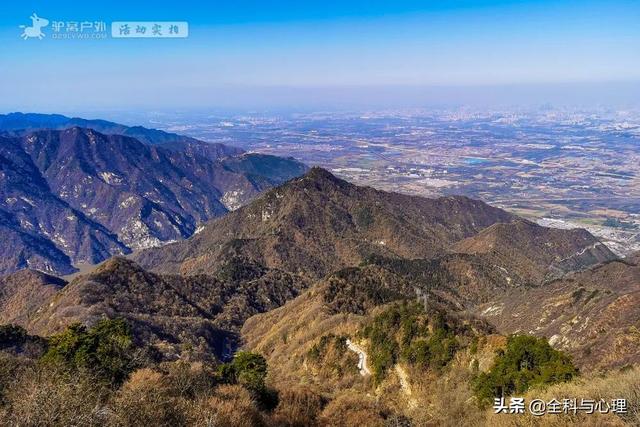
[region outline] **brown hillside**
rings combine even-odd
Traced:
[[[579,273],[572,274],[539,288],[513,291],[477,308],[475,312],[492,323],[503,333],[520,332],[548,337],[554,346],[572,354],[583,369],[590,370],[620,366],[640,362],[640,265],[621,261],[613,261]]]
[[[429,199],[379,191],[366,187],[358,187],[335,177],[323,169],[314,168],[304,176],[268,192],[253,203],[211,223],[200,233],[186,241],[142,252],[134,258],[144,266],[159,271],[179,271],[186,274],[204,273],[214,268],[231,253],[252,259],[271,268],[277,268],[318,278],[338,269],[359,264],[364,257],[375,254],[399,258],[428,258],[442,253],[455,242],[474,235],[484,228],[496,223],[512,221],[517,217],[481,202],[463,197],[452,197]]]
[[[21,326],[25,326],[29,317],[35,314],[37,310],[57,292],[67,284],[64,280],[33,270],[22,270],[20,271],[0,278],[0,324],[16,324]]]
[[[211,275],[196,275],[187,277],[174,275],[160,275],[147,272],[131,261],[121,258],[113,258],[102,265],[93,273],[75,279],[53,298],[29,323],[29,330],[40,335],[49,335],[57,332],[73,322],[80,322],[91,325],[103,317],[123,317],[132,324],[137,337],[142,341],[152,344],[167,356],[181,353],[188,348],[203,357],[222,354],[224,345],[233,342],[233,335],[250,315],[274,309],[296,296],[307,283],[290,274],[245,264],[228,264]]]
[[[459,310],[469,307],[473,307],[480,303],[489,301],[508,290],[528,285],[527,281],[494,262],[490,257],[484,254],[473,255],[462,253],[453,253],[430,259],[417,259],[411,260],[376,257],[368,258],[367,262],[382,267],[407,281],[413,286],[429,292],[432,297],[437,299],[442,305],[454,310]]]
[[[543,227],[525,220],[519,220],[506,224],[496,224],[487,228],[476,235],[455,244],[453,250],[460,253],[484,255],[487,260],[507,270],[509,274],[518,276],[532,285],[559,277],[570,271],[578,271],[599,263],[618,259],[610,250],[587,231],[583,229],[563,230]]]

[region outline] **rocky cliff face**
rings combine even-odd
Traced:
[[[53,192],[48,182],[30,155],[23,150],[20,139],[0,138],[0,231],[2,242],[0,249],[0,272],[9,272],[24,268],[32,268],[45,271],[65,274],[73,271],[72,262],[98,262],[113,254],[129,252],[127,247],[112,233],[105,227],[71,205]]]
[[[224,167],[200,157],[169,151],[142,143],[134,139],[117,135],[104,135],[90,129],[73,128],[62,131],[41,131],[33,133],[21,139],[22,147],[31,157],[44,176],[55,194],[77,209],[85,212],[96,221],[114,231],[122,242],[132,249],[136,249],[158,245],[165,241],[181,239],[192,234],[199,223],[227,212],[226,208],[220,200],[226,191],[236,191],[248,198],[256,195],[258,191],[244,176],[226,171]]]

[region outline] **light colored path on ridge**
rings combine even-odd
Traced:
[[[366,376],[371,375],[371,373],[367,365],[367,355],[365,351],[361,347],[354,343],[349,339],[347,339],[346,342],[348,349],[358,354],[359,359],[358,362],[358,367],[359,371],[362,376]]]

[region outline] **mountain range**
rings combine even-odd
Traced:
[[[448,197],[428,199],[381,191],[366,187],[359,187],[337,178],[321,168],[314,168],[306,174],[268,191],[252,203],[208,225],[198,234],[187,240],[139,252],[133,258],[144,267],[161,272],[179,271],[183,274],[198,274],[214,269],[222,262],[232,256],[317,279],[342,268],[358,266],[371,259],[386,260],[381,262],[399,269],[420,270],[426,281],[438,280],[451,285],[454,275],[460,278],[460,288],[468,292],[475,287],[485,290],[498,286],[509,287],[534,286],[558,276],[617,258],[610,250],[585,230],[563,230],[546,228],[476,200],[463,197]],[[481,277],[475,286],[468,282]]]
[[[3,246],[0,272],[10,272],[26,267],[59,274],[75,272],[77,264],[94,264],[115,255],[186,238],[194,233],[200,225],[248,202],[261,192],[304,172],[307,167],[292,159],[246,153],[231,147],[215,145],[168,133],[139,127],[129,128],[103,121],[89,121],[53,116],[12,114],[0,117],[0,236],[11,244]],[[122,132],[142,138],[145,143],[136,138],[113,133],[105,134],[91,128],[71,126],[78,123],[112,132]],[[63,130],[32,130],[52,123]]]
[[[302,387],[307,397],[317,392],[326,412],[335,418],[324,425],[342,425],[336,414],[358,414],[364,425],[411,425],[409,420],[428,425],[450,425],[452,405],[462,418],[478,413],[469,409],[477,379],[490,372],[515,338],[525,333],[536,350],[560,359],[554,369],[569,369],[570,375],[608,373],[639,363],[640,253],[622,260],[585,229],[549,229],[478,200],[457,196],[428,199],[353,185],[316,166],[310,169],[291,159],[225,151],[198,153],[189,148],[201,144],[166,135],[157,142],[75,126],[56,116],[52,119],[60,129],[10,129],[0,136],[0,236],[3,240],[0,286],[0,320],[26,330],[0,329],[12,339],[3,344],[15,357],[41,353],[48,342],[41,337],[59,337],[100,323],[105,319],[123,319],[130,328],[136,346],[143,348],[159,373],[173,362],[216,367],[222,374],[238,349],[259,353],[268,367],[269,384],[277,388]],[[71,271],[81,262],[99,265],[70,279],[55,277]],[[307,406],[304,399],[293,406],[296,412]],[[21,115],[3,123],[25,123]]]
[[[616,256],[586,231],[547,229],[481,202],[463,197],[428,199],[385,192],[350,184],[319,168],[313,168],[303,176],[267,191],[248,204],[206,224],[201,231],[182,241],[136,252],[130,260],[115,258],[105,263],[92,273],[80,276],[64,286],[51,302],[33,311],[33,305],[24,304],[32,312],[12,315],[34,332],[45,335],[53,333],[76,321],[91,324],[103,316],[128,318],[139,333],[171,355],[187,343],[203,353],[210,352],[220,355],[224,345],[238,342],[240,330],[250,316],[282,306],[309,288],[317,295],[318,289],[325,289],[322,299],[333,311],[361,315],[382,304],[401,299],[427,298],[432,305],[454,312],[466,312],[503,295],[523,295],[546,287],[573,272],[589,273],[592,266],[618,262]],[[560,266],[571,265],[572,270],[560,273]],[[202,337],[201,341],[193,342],[191,336]]]
[[[209,225],[191,239],[154,250],[140,252],[134,259],[147,268],[191,274],[206,271],[230,255],[245,257],[268,266],[298,272],[314,278],[319,278],[339,268],[357,264],[371,254],[408,258],[428,258],[443,252],[455,242],[471,236],[491,224],[516,220],[515,216],[481,202],[463,197],[449,197],[438,199],[429,199],[379,191],[368,187],[359,187],[337,178],[321,168],[313,168],[308,174],[267,192],[253,203],[234,212]]]
[[[0,116],[0,131],[15,136],[23,136],[36,130],[63,130],[75,127],[86,128],[108,135],[121,135],[134,138],[144,143],[163,147],[167,149],[195,154],[214,160],[221,158],[243,154],[243,149],[218,143],[211,143],[202,141],[186,136],[140,126],[130,126],[99,119],[87,119],[56,114],[25,113],[15,112]]]

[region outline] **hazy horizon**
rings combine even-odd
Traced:
[[[545,103],[578,105],[636,105],[640,86],[640,26],[640,4],[630,1],[457,1],[443,2],[399,1],[392,5],[381,2],[243,2],[205,5],[187,1],[174,4],[134,5],[123,1],[79,5],[68,1],[4,4],[0,8],[0,109],[7,111],[90,111],[104,109],[241,108],[294,108],[407,107],[437,105],[527,105]],[[190,36],[178,39],[112,39],[108,26],[113,20],[187,21]],[[59,31],[70,22],[103,22],[107,25],[104,39],[53,39],[54,28]],[[51,21],[43,39],[22,40],[20,25],[28,25],[33,12]]]
[[[53,102],[36,101],[17,103],[5,98],[0,101],[0,113],[21,112],[73,114],[78,115],[105,114],[132,111],[151,112],[190,111],[199,112],[214,110],[224,113],[242,112],[248,110],[298,112],[320,111],[406,109],[418,108],[431,109],[452,109],[466,107],[474,109],[529,109],[541,107],[593,110],[602,108],[613,109],[636,109],[640,107],[640,82],[611,82],[607,83],[583,83],[561,84],[460,86],[377,86],[289,87],[237,87],[200,89],[189,102],[175,102],[168,106],[161,102],[159,94],[149,93],[140,101],[133,100],[125,104],[117,103],[114,98],[105,95],[99,103],[95,101],[88,105],[80,100],[67,99],[63,105]],[[182,94],[188,96],[190,91]]]

